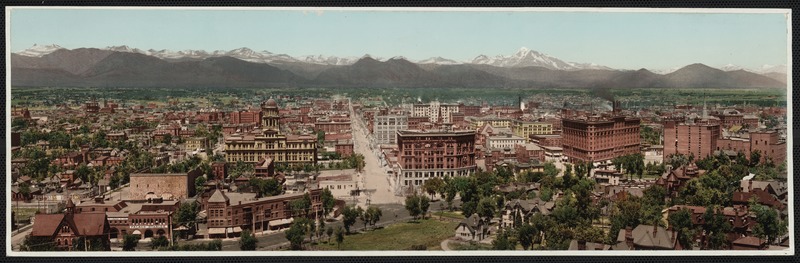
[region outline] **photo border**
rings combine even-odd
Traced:
[[[412,11],[429,7],[453,7],[457,4],[461,11],[492,6],[490,10],[496,7],[520,7],[532,5],[568,7],[611,7],[618,8],[633,7],[637,9],[623,9],[627,11],[639,9],[643,11],[654,11],[647,7],[707,8],[720,6],[734,9],[708,9],[709,13],[721,10],[733,12],[748,12],[740,8],[757,8],[764,11],[775,11],[774,8],[789,8],[793,10],[797,3],[786,1],[763,2],[753,1],[733,1],[729,2],[709,1],[690,2],[684,1],[606,1],[602,2],[586,1],[468,1],[464,2],[386,1],[375,2],[363,1],[332,2],[318,1],[280,1],[267,3],[244,1],[129,1],[116,2],[96,1],[54,1],[45,3],[32,1],[9,1],[5,6],[65,7],[90,8],[94,6],[104,6],[99,8],[126,6],[137,8],[144,7],[157,9],[165,7],[194,9],[194,5],[200,8],[237,8],[247,6],[264,6],[270,4],[275,7],[305,6],[306,9],[319,9],[315,7],[379,7],[378,9],[397,7]],[[340,260],[356,256],[358,261],[385,258],[389,251],[339,251],[322,255],[309,255],[292,251],[284,252],[269,251],[270,256],[256,252],[194,252],[190,255],[178,252],[138,252],[98,252],[115,256],[134,256],[146,261],[167,256],[187,256],[193,262],[216,262],[220,259],[249,260],[256,256],[269,256],[268,260],[280,260],[279,262],[297,262],[294,260],[317,259],[328,257],[326,261],[345,262]],[[571,251],[548,251],[547,256],[540,256],[542,251],[497,251],[504,255],[491,254],[486,251],[459,251],[456,256],[449,252],[420,251],[423,258],[407,256],[405,251],[395,251],[400,253],[387,258],[393,260],[398,259],[406,261],[411,258],[434,261],[457,259],[452,262],[473,262],[501,259],[522,260],[541,259],[546,261],[570,259],[562,256],[576,255]],[[789,217],[795,220],[789,227],[789,232],[794,234],[792,238],[791,257],[780,256],[758,259],[762,256],[748,256],[744,257],[735,251],[720,251],[724,253],[708,253],[714,251],[700,251],[696,254],[690,251],[688,258],[710,262],[725,258],[735,262],[744,259],[779,261],[786,259],[797,259],[797,234],[794,227],[798,220],[794,216],[798,209],[794,205],[793,195],[797,193],[797,182],[793,182],[793,165],[788,167],[789,183],[793,186],[789,200]],[[6,241],[6,255],[22,256],[14,259],[35,259],[41,256],[51,258],[38,258],[39,260],[56,261],[66,260],[73,262],[87,253],[73,252],[68,255],[62,252],[30,252],[36,255],[20,255],[10,250]],[[795,123],[792,117],[795,113],[793,88],[787,91],[787,124],[792,123],[786,130],[792,137],[787,139],[787,148],[792,150],[787,152],[787,163],[794,159],[795,148],[792,142],[797,136],[792,132]],[[795,44],[792,29],[797,23],[791,19],[788,41],[793,42],[788,54],[790,59],[787,65],[792,71],[786,73],[791,77],[787,86],[791,88],[796,75],[792,66],[795,58],[792,54]],[[625,251],[625,258],[638,258],[642,256],[663,256],[659,251]],[[7,34],[10,9],[6,8],[2,22],[4,26],[4,52],[8,52],[7,41],[12,37]],[[619,254],[592,254],[581,251],[578,256],[602,256],[602,260],[617,261]],[[2,235],[5,242],[8,235],[6,231],[10,223],[5,221],[10,213],[7,209],[10,205],[4,197],[2,209],[7,215],[1,222],[6,222]],[[11,94],[8,82],[6,92],[3,102],[7,104],[4,125],[10,126],[10,105],[5,99]],[[6,158],[6,168],[3,172],[5,177],[10,169],[6,148],[2,153]],[[10,129],[4,133],[6,141],[5,147],[10,148]],[[680,260],[686,256],[668,255],[667,260]],[[9,177],[2,182],[8,194]],[[5,67],[10,64],[10,56],[6,53]],[[682,10],[669,8],[662,12],[676,12]],[[10,80],[10,72],[6,70],[5,80]],[[245,254],[231,257],[226,254]],[[224,259],[218,256],[226,253]],[[721,258],[711,258],[714,256],[725,256]],[[519,11],[532,10],[524,8]],[[208,257],[203,260],[197,257]],[[579,259],[592,260],[584,257]]]

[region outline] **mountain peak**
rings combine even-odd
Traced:
[[[31,57],[41,57],[45,55],[49,54],[57,50],[64,49],[64,48],[56,44],[44,45],[40,45],[34,44],[33,46],[27,49],[26,49],[16,53],[19,55]]]

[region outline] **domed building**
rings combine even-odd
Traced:
[[[271,98],[261,104],[262,115],[260,125],[262,130],[246,134],[235,134],[225,138],[225,143],[226,161],[234,163],[239,161],[255,164],[265,159],[271,159],[273,163],[278,164],[296,165],[309,164],[316,164],[317,160],[317,142],[316,137],[309,135],[286,135],[281,133],[280,126],[280,119],[279,108],[277,102]]]

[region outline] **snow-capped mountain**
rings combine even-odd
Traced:
[[[461,64],[463,63],[454,60],[440,57],[436,56],[438,57],[433,57],[423,60],[417,61],[418,64],[429,64],[448,65],[454,65]]]
[[[49,54],[57,50],[62,49],[64,48],[60,46],[55,44],[49,45],[40,45],[34,44],[33,46],[29,48],[16,53],[16,54],[24,56],[33,57],[41,57],[47,54]]]
[[[762,74],[772,73],[776,73],[787,74],[787,65],[763,65],[758,68],[746,68],[738,65],[732,64],[727,64],[717,68],[724,71],[730,71],[743,70],[755,73]]]
[[[717,68],[724,71],[730,71],[743,70],[747,70],[741,66],[729,63],[720,67]]]
[[[764,65],[759,69],[755,72],[763,74],[770,73],[776,73],[787,74],[788,68],[787,70],[787,66],[782,64],[783,65]]]
[[[343,58],[334,56],[314,55],[309,55],[303,56],[297,58],[298,61],[315,64],[332,65],[350,65],[356,62],[360,58],[354,57],[345,57]]]
[[[682,66],[678,66],[680,67],[675,67],[663,69],[647,69],[650,71],[654,73],[663,75],[667,74],[672,73],[682,68]]]
[[[557,58],[546,55],[537,51],[522,47],[514,54],[510,56],[498,55],[494,57],[490,57],[485,55],[480,55],[473,59],[470,63],[475,64],[482,64],[503,67],[523,67],[534,66],[543,67],[556,70],[568,70],[591,69],[609,69],[606,67],[590,63],[585,63],[565,62]]]

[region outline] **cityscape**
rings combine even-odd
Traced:
[[[524,47],[509,55],[451,59],[440,56],[424,59],[379,53],[359,57],[326,55],[298,56],[244,48],[226,50],[201,47],[179,51],[121,45],[76,44],[64,41],[66,48],[54,43],[10,47],[8,180],[10,251],[35,255],[36,251],[136,253],[183,251],[362,251],[389,250],[440,251],[545,251],[724,250],[787,251],[792,249],[791,117],[786,57],[767,66],[720,64],[698,57],[677,67],[663,64],[628,66],[603,61],[573,62]],[[329,12],[302,16],[332,16]]]

